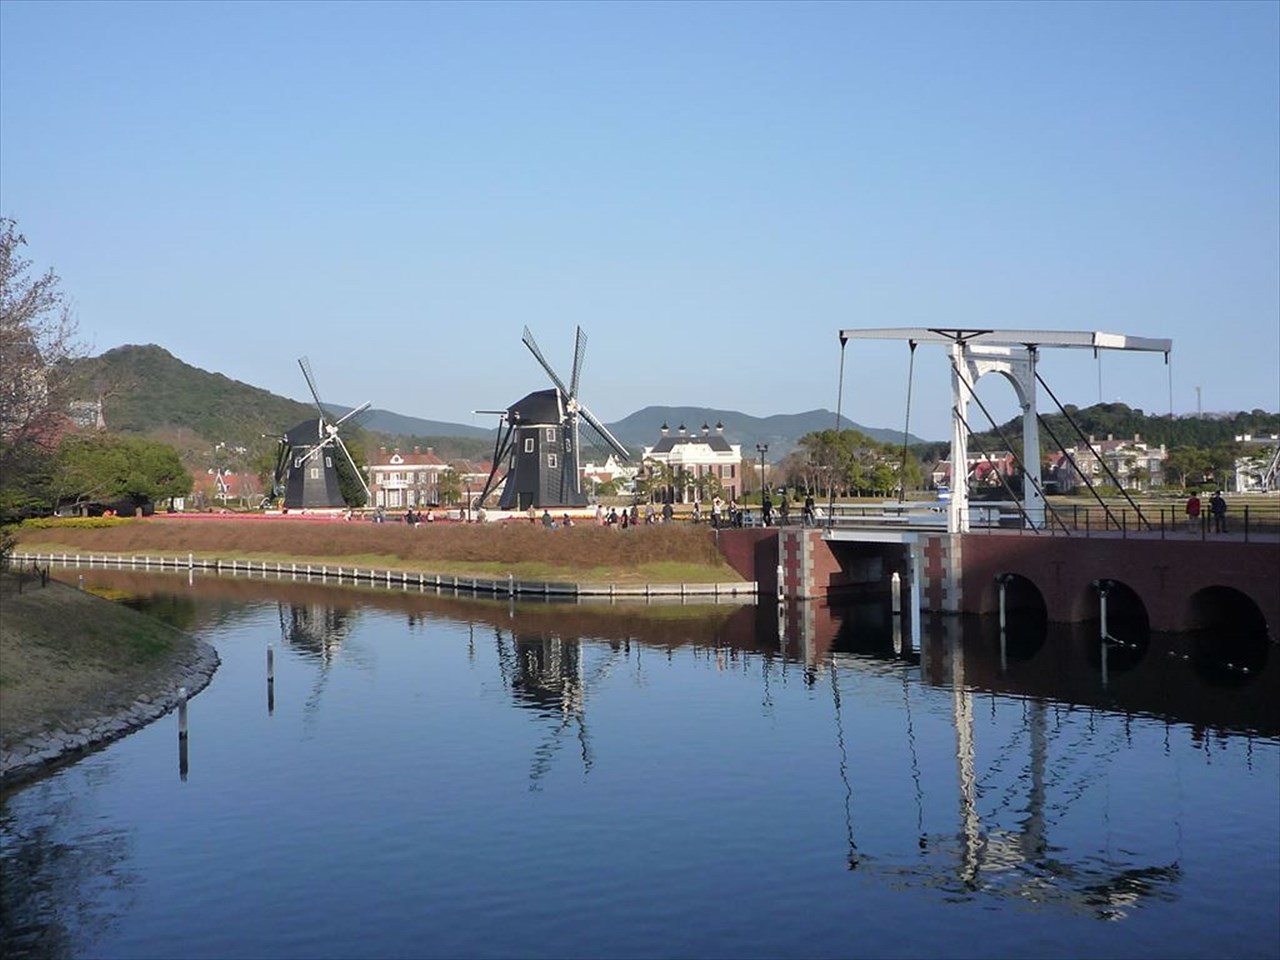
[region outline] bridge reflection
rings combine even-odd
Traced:
[[[523,603],[291,583],[209,577],[178,581],[178,592],[194,597],[277,603],[286,640],[326,670],[365,609],[401,614],[409,631],[434,620],[465,625],[481,655],[490,636],[499,675],[512,704],[544,728],[530,761],[529,789],[539,790],[557,757],[571,751],[588,774],[596,758],[589,717],[592,692],[638,668],[641,656],[684,651],[725,668],[759,669],[765,711],[779,710],[773,682],[791,670],[815,695],[829,691],[834,740],[832,759],[843,789],[845,860],[850,869],[876,871],[896,883],[933,887],[960,898],[981,894],[1058,907],[1115,920],[1146,898],[1175,898],[1184,873],[1179,858],[1112,850],[1102,841],[1065,828],[1078,800],[1106,782],[1113,764],[1125,754],[1129,717],[1144,716],[1189,726],[1193,742],[1209,745],[1211,734],[1280,737],[1280,666],[1265,640],[1153,634],[1143,620],[1114,620],[1105,639],[1096,624],[1052,624],[1036,608],[1015,610],[1002,631],[996,618],[936,617],[907,630],[884,595],[844,604],[727,605]],[[869,844],[858,831],[859,814],[883,822],[888,815],[860,796],[859,779],[877,745],[858,735],[868,713],[856,694],[872,690],[881,703],[900,697],[884,730],[907,739],[911,766],[891,784],[896,799],[915,798],[916,827],[886,837],[882,824]],[[91,579],[140,596],[173,595],[172,577],[96,570]],[[945,702],[954,768],[939,788],[926,753],[937,750],[938,706]],[[1006,742],[979,747],[980,705],[1015,716],[1021,700],[1021,716],[1000,728]],[[198,630],[203,609],[227,616],[226,604],[199,604],[188,628]],[[952,813],[938,826],[936,796],[943,795]]]

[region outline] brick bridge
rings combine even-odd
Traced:
[[[1251,630],[1265,628],[1272,641],[1280,639],[1280,537],[1246,540],[1238,534],[1204,540],[1192,534],[1101,534],[1067,536],[997,529],[952,534],[934,528],[832,529],[797,527],[719,530],[720,549],[738,572],[759,582],[761,591],[793,599],[820,599],[849,590],[888,589],[895,572],[904,586],[903,608],[938,613],[991,614],[999,611],[1002,578],[1007,611],[1041,609],[1050,622],[1071,623],[1100,618],[1100,581],[1107,589],[1112,617],[1145,617],[1151,630],[1175,632],[1228,625]]]

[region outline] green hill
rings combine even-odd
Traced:
[[[185,363],[157,345],[129,346],[115,348],[95,357],[76,362],[77,395],[88,401],[102,395],[104,417],[110,429],[126,433],[189,432],[210,442],[254,446],[265,434],[274,441],[283,431],[315,415],[314,407]]]

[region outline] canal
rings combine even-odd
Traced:
[[[7,957],[1271,957],[1280,951],[1280,651],[1245,640],[1134,635],[1104,654],[1089,629],[1013,623],[1003,641],[989,623],[953,620],[925,623],[919,651],[895,629],[884,597],[827,610],[816,628],[802,609],[712,604],[509,603],[455,596],[224,578],[93,571],[85,579],[213,643],[223,662],[211,685],[191,702],[186,756],[181,757],[173,714],[0,799],[0,951]]]

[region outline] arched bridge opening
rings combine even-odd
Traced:
[[[997,574],[989,589],[994,593],[985,606],[998,610],[1004,641],[1002,652],[1007,659],[1018,661],[1029,661],[1039,652],[1045,641],[1048,629],[1048,614],[1044,595],[1036,584],[1027,577],[1011,573]]]
[[[1188,600],[1187,621],[1192,631],[1191,652],[1193,669],[1205,682],[1218,686],[1242,686],[1264,669],[1271,653],[1271,642],[1265,618],[1260,608],[1248,595],[1231,587],[1211,586],[1195,592]]]
[[[1112,673],[1125,671],[1137,665],[1147,653],[1150,645],[1150,618],[1145,604],[1137,592],[1127,584],[1115,579],[1101,579],[1093,582],[1081,603],[1085,611],[1084,620],[1097,624],[1100,644],[1090,646],[1090,660],[1100,667],[1106,655],[1105,667]]]

